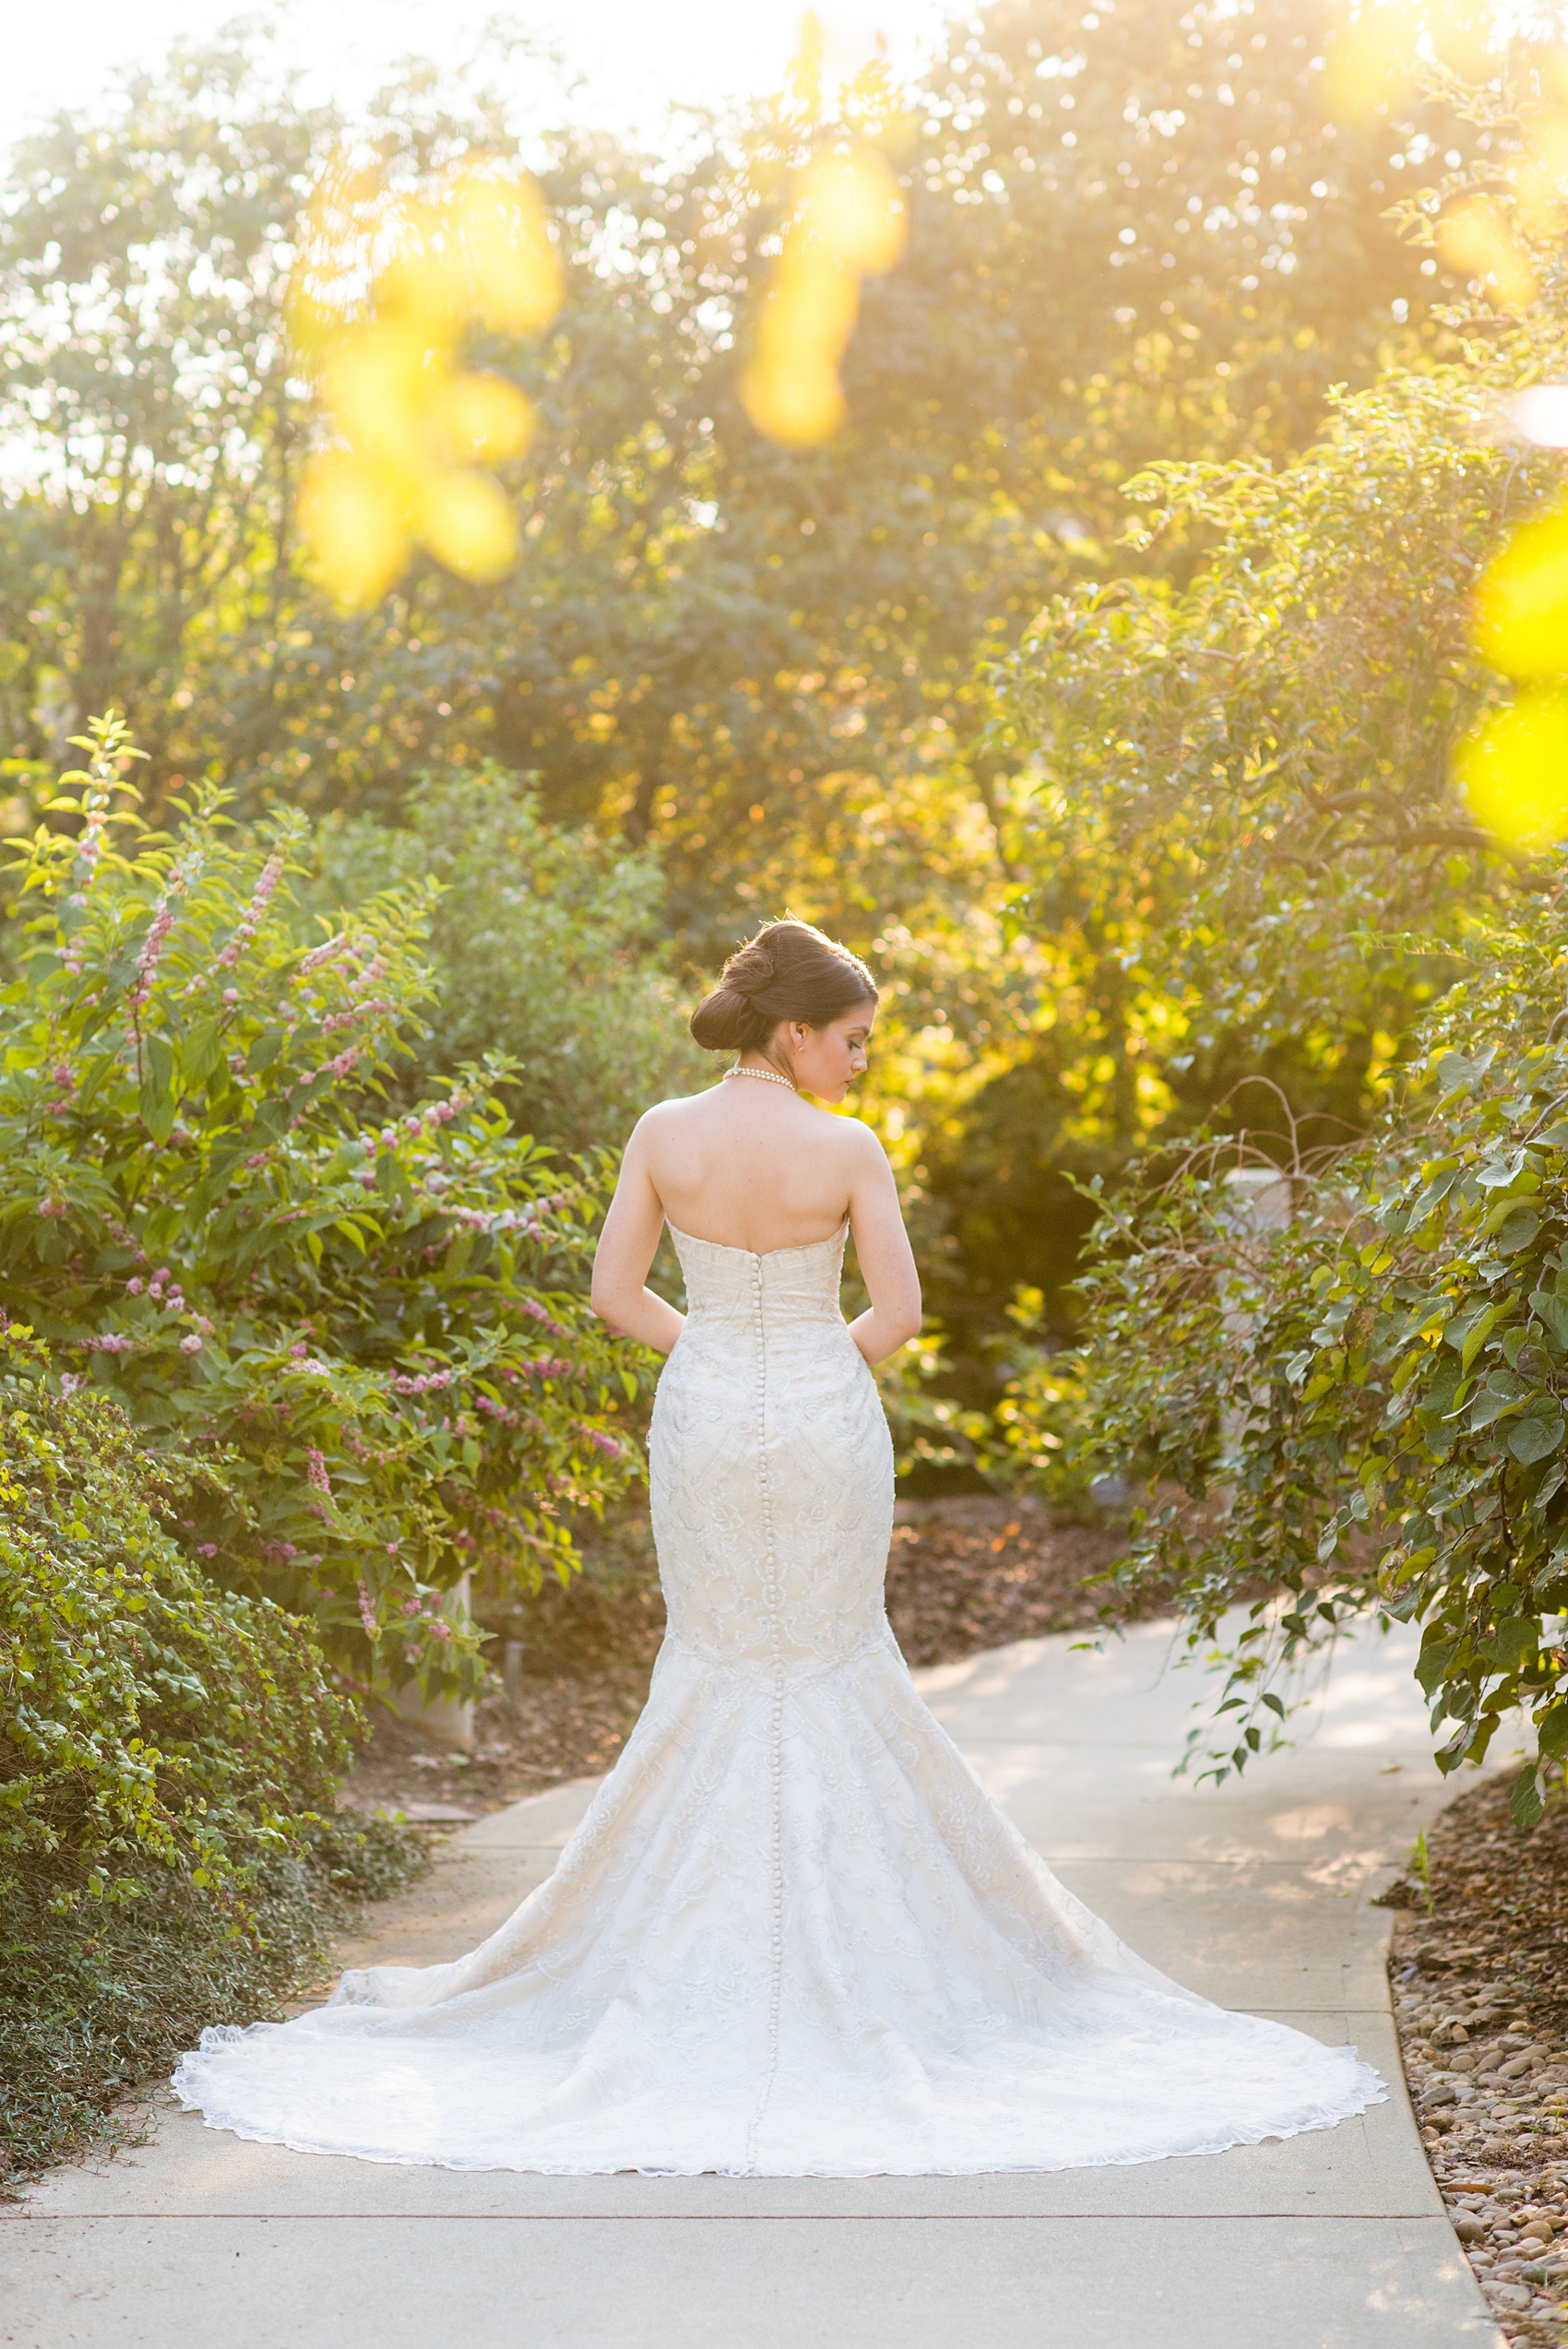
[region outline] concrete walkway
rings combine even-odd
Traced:
[[[1170,1634],[1147,1626],[1094,1654],[1063,1638],[1030,1642],[918,1675],[928,1701],[1018,1823],[1063,1879],[1150,1960],[1205,1994],[1358,2046],[1389,2080],[1391,2101],[1337,2130],[1209,2157],[1056,2175],[845,2181],[544,2177],[381,2166],[247,2145],[165,2109],[154,2142],[132,2155],[53,2173],[0,2226],[0,2344],[21,2349],[1496,2349],[1499,2337],[1442,2212],[1403,2090],[1384,1975],[1389,1914],[1369,1905],[1417,1832],[1448,1797],[1431,1763],[1407,1637],[1366,1638],[1344,1650],[1301,1743],[1217,1791],[1170,1778],[1201,1682],[1191,1670],[1164,1671]],[[452,1954],[486,1933],[548,1869],[592,1791],[586,1783],[519,1803],[452,1838],[431,1882],[376,1913],[377,1935],[344,1956],[422,1961]]]

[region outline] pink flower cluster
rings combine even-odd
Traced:
[[[416,1619],[430,1638],[445,1641],[452,1637],[451,1628],[439,1612],[419,1597],[412,1597],[401,1603],[399,1611],[406,1619]]]
[[[174,923],[171,900],[181,884],[178,870],[172,874],[155,911],[137,962],[137,978],[127,1000],[131,1011],[138,1011],[150,993],[163,945]]]
[[[124,1355],[136,1350],[137,1341],[134,1337],[122,1334],[107,1334],[82,1341],[85,1349],[111,1355]]]
[[[400,1374],[392,1381],[394,1392],[401,1395],[417,1394],[444,1390],[452,1384],[454,1374],[449,1369],[436,1372],[411,1376]]]
[[[619,1441],[602,1431],[579,1423],[575,1431],[591,1446],[610,1457],[618,1458],[623,1456],[624,1448]]]
[[[94,793],[89,802],[87,822],[77,845],[77,862],[79,868],[85,868],[79,875],[78,891],[72,902],[84,902],[81,893],[91,887],[105,844],[104,835],[108,818],[108,809],[101,795]]]
[[[271,896],[284,870],[284,860],[280,855],[273,854],[263,868],[245,910],[228,943],[217,957],[218,968],[232,968],[254,936]]]
[[[457,1118],[471,1100],[471,1095],[460,1090],[443,1100],[429,1104],[418,1114],[410,1116],[404,1120],[405,1132],[416,1136],[422,1130],[433,1133]]]
[[[327,941],[306,955],[298,967],[296,976],[311,973],[336,958],[349,948],[350,942],[345,934]]]
[[[519,1416],[498,1402],[482,1394],[474,1396],[474,1408],[504,1425],[516,1426],[520,1424]]]
[[[146,1287],[149,1300],[161,1305],[165,1311],[180,1311],[184,1309],[184,1300],[180,1282],[169,1267],[161,1267],[150,1275]],[[142,1293],[143,1282],[139,1275],[132,1275],[125,1283],[126,1295],[135,1297]],[[203,1323],[204,1328],[210,1328],[210,1324]]]
[[[306,1465],[306,1481],[309,1486],[326,1495],[330,1496],[330,1487],[325,1456],[318,1449],[307,1448],[304,1454]]]
[[[350,1026],[360,1017],[371,1015],[390,1010],[390,1003],[380,998],[368,1003],[353,1005],[325,1016],[320,1023],[322,1035],[326,1036]]]
[[[362,1580],[357,1584],[360,1617],[366,1631],[374,1639],[378,1630],[374,1604],[368,1589]]]
[[[377,955],[350,981],[350,991],[351,995],[360,993],[375,983],[385,975],[386,965],[385,957]],[[365,1008],[373,1010],[390,1008],[384,1004],[374,1004]]]
[[[467,1229],[492,1235],[519,1231],[527,1238],[536,1240],[545,1237],[540,1218],[557,1213],[569,1203],[570,1193],[563,1192],[538,1200],[527,1208],[489,1212],[459,1206],[449,1206],[445,1212]],[[552,1323],[553,1333],[564,1335],[565,1332]]]
[[[529,1211],[509,1209],[497,1212],[489,1212],[460,1206],[448,1206],[445,1211],[453,1220],[469,1231],[481,1231],[488,1235],[520,1230],[528,1239],[542,1238],[542,1228]]]
[[[540,1324],[552,1335],[565,1338],[571,1334],[565,1328],[552,1320],[544,1307],[536,1299],[525,1298],[518,1300],[519,1310]]]

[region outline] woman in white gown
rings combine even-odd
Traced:
[[[384,2161],[542,2172],[853,2176],[1052,2169],[1195,2154],[1330,2125],[1383,2097],[1378,2075],[1344,2048],[1207,2003],[1143,1963],[1058,1881],[989,1797],[915,1691],[884,1613],[894,1481],[889,1439],[870,1366],[917,1332],[919,1289],[887,1161],[870,1129],[802,1098],[837,1104],[863,1065],[877,995],[863,965],[803,924],[778,923],[737,955],[692,1023],[699,1042],[739,1051],[728,1083],[648,1112],[633,1135],[599,1252],[594,1303],[613,1325],[666,1353],[650,1436],[652,1515],[670,1623],[643,1716],[552,1874],[481,1947],[446,1965],[347,1973],[329,2004],[285,2024],[207,2030],[174,2082],[211,2125],[294,2148]],[[685,1318],[643,1286],[666,1219],[686,1277]],[[871,1309],[847,1326],[837,1299],[846,1228],[852,1229]]]

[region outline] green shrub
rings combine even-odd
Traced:
[[[1517,929],[1476,929],[1473,973],[1440,1001],[1416,1032],[1420,1057],[1366,1145],[1295,1176],[1296,1216],[1285,1230],[1253,1233],[1227,1196],[1220,1166],[1200,1158],[1146,1198],[1108,1213],[1089,1290],[1093,1406],[1109,1453],[1139,1473],[1222,1507],[1200,1513],[1163,1499],[1136,1527],[1126,1587],[1179,1575],[1197,1644],[1215,1640],[1226,1609],[1267,1584],[1241,1627],[1223,1639],[1230,1665],[1217,1768],[1241,1768],[1289,1707],[1293,1667],[1350,1612],[1374,1610],[1423,1626],[1418,1677],[1429,1700],[1440,1768],[1479,1761],[1514,1707],[1531,1716],[1540,1755],[1520,1775],[1515,1809],[1522,1825],[1540,1817],[1547,1773],[1568,1750],[1568,1047],[1563,1032],[1568,921],[1555,898]]]
[[[243,2023],[275,2013],[280,2001],[320,1974],[326,1934],[350,1920],[360,1899],[382,1897],[422,1872],[428,1862],[417,1835],[405,1826],[375,1819],[303,1825],[293,1855],[274,1854],[259,1861],[247,1900],[253,1932],[235,1936],[184,1877],[154,1878],[138,1900],[56,1913],[44,1894],[24,1886],[0,1896],[0,2190],[83,2146],[124,2096],[160,2074],[215,2020]]]
[[[225,821],[217,793],[198,793],[176,838],[143,837],[115,775],[128,750],[115,724],[97,724],[90,770],[68,777],[50,829],[19,846],[21,976],[0,993],[0,1282],[11,1317],[39,1331],[67,1374],[115,1397],[151,1447],[210,1464],[173,1530],[213,1577],[314,1616],[330,1653],[392,1683],[415,1676],[445,1693],[473,1688],[481,1673],[473,1631],[440,1597],[470,1570],[505,1588],[570,1571],[570,1518],[621,1489],[636,1450],[618,1418],[637,1382],[586,1302],[597,1186],[513,1132],[493,1092],[505,1067],[470,1068],[417,1108],[388,1109],[387,1091],[430,996],[422,954],[431,891],[412,884],[377,896],[312,936],[295,891],[314,879],[310,830],[297,814],[247,834]]]
[[[1007,1312],[1016,1335],[1000,1347],[998,1367],[1005,1382],[980,1450],[980,1465],[994,1481],[1007,1489],[1028,1492],[1060,1506],[1077,1506],[1089,1498],[1091,1482],[1099,1465],[1093,1454],[1085,1362],[1077,1349],[1045,1342],[1046,1300],[1041,1289],[1021,1284]]]
[[[12,1328],[0,1342],[0,2105],[7,2162],[25,2172],[68,2147],[110,2104],[214,2019],[248,2019],[322,1960],[322,1936],[354,1892],[378,1890],[419,1861],[395,1830],[342,1826],[330,1815],[357,1720],[309,1629],[265,1599],[214,1589],[187,1563],[165,1527],[190,1505],[191,1475],[142,1451],[121,1410],[97,1396],[51,1393],[45,1352],[25,1332]]]
[[[985,1416],[943,1392],[942,1382],[949,1370],[941,1326],[928,1323],[924,1334],[876,1366],[875,1376],[892,1437],[897,1476],[907,1489],[931,1479],[940,1484],[954,1474],[975,1470],[987,1427]]]
[[[543,822],[534,792],[501,770],[427,780],[407,795],[397,827],[367,817],[327,823],[318,836],[321,902],[333,908],[368,902],[384,890],[438,883],[429,930],[434,1007],[402,1082],[427,1086],[493,1053],[517,1062],[516,1073],[498,1089],[516,1123],[542,1142],[574,1151],[621,1145],[642,1111],[659,1097],[709,1082],[713,1063],[685,1035],[657,930],[663,884],[652,851]]]

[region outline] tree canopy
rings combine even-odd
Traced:
[[[0,585],[6,746],[17,762],[44,760],[61,728],[114,702],[150,749],[154,796],[203,776],[265,801],[391,808],[422,767],[489,758],[538,777],[546,813],[660,842],[681,930],[706,952],[753,908],[798,900],[862,940],[927,902],[932,840],[1001,822],[1008,778],[974,680],[977,655],[1007,651],[1048,596],[1108,571],[1182,569],[1186,541],[1119,547],[1123,482],[1152,459],[1278,458],[1310,441],[1333,382],[1367,382],[1389,339],[1418,329],[1437,283],[1384,215],[1407,153],[1463,134],[1427,107],[1360,133],[1335,125],[1324,94],[1325,18],[1278,6],[1173,8],[1151,0],[1089,14],[1011,0],[954,30],[922,89],[887,96],[879,126],[911,212],[908,259],[870,285],[849,362],[849,428],[819,453],[786,453],[759,439],[738,405],[737,374],[790,163],[828,130],[790,94],[683,164],[563,136],[544,181],[566,263],[566,302],[552,330],[531,347],[487,338],[481,355],[536,399],[543,427],[509,483],[525,516],[523,558],[499,588],[468,587],[427,561],[371,616],[342,620],[312,584],[289,515],[312,417],[281,328],[282,294],[312,187],[346,140],[393,181],[411,182],[458,151],[517,151],[495,101],[418,77],[355,125],[312,108],[243,43],[180,52],[93,122],[64,118],[21,149],[0,237],[9,424],[33,454],[34,484],[7,505]]]

